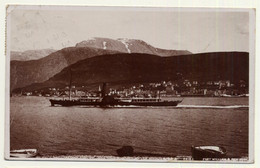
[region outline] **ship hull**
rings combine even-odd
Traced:
[[[123,102],[113,103],[107,104],[113,106],[118,106],[116,105],[121,106],[176,106],[180,103],[177,101],[173,101],[169,102]]]
[[[149,106],[176,106],[182,101],[169,101],[163,102],[165,101],[159,102],[85,102],[78,100],[58,100],[50,99],[51,105],[54,106],[90,106],[107,107],[127,106],[144,106],[142,107]]]
[[[50,99],[51,105],[52,106],[58,106],[56,105],[61,106],[99,106],[100,104],[100,102],[86,102],[78,100],[58,100]]]

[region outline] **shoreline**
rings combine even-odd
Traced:
[[[61,155],[57,156],[52,155],[54,156],[37,156],[34,158],[12,158],[10,157],[5,159],[12,160],[44,160],[71,161],[78,161],[99,162],[161,162],[165,163],[170,162],[206,162],[210,163],[217,162],[241,162],[245,163],[249,162],[249,158],[248,157],[234,158],[212,158],[201,160],[193,160],[192,156],[186,156],[166,157],[159,157],[139,156],[125,156],[121,157],[117,156],[111,156],[91,155]]]

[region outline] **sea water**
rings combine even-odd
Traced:
[[[191,156],[191,146],[206,145],[213,145],[226,147],[229,157],[248,157],[248,133],[249,117],[248,98],[211,98],[207,97],[199,98],[184,98],[183,102],[177,107],[172,107],[112,108],[65,107],[51,107],[48,98],[42,97],[28,97],[11,97],[10,104],[10,149],[20,149],[33,148],[38,149],[39,153],[44,157],[67,155],[99,155],[112,156],[117,155],[115,151],[123,146],[132,146],[135,152],[174,156]],[[168,98],[174,100],[183,98]]]

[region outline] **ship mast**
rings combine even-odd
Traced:
[[[106,95],[106,85],[107,85],[104,81],[101,93],[103,95],[101,95],[103,99]]]

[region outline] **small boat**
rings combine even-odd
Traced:
[[[38,149],[22,149],[18,150],[11,150],[10,153],[10,157],[23,158],[31,158],[36,157],[38,153],[37,150]]]
[[[224,158],[226,157],[226,153],[227,153],[225,148],[224,147],[212,146],[192,146],[191,149],[192,153],[192,157],[194,160],[198,160],[209,159],[209,160],[213,158]]]

